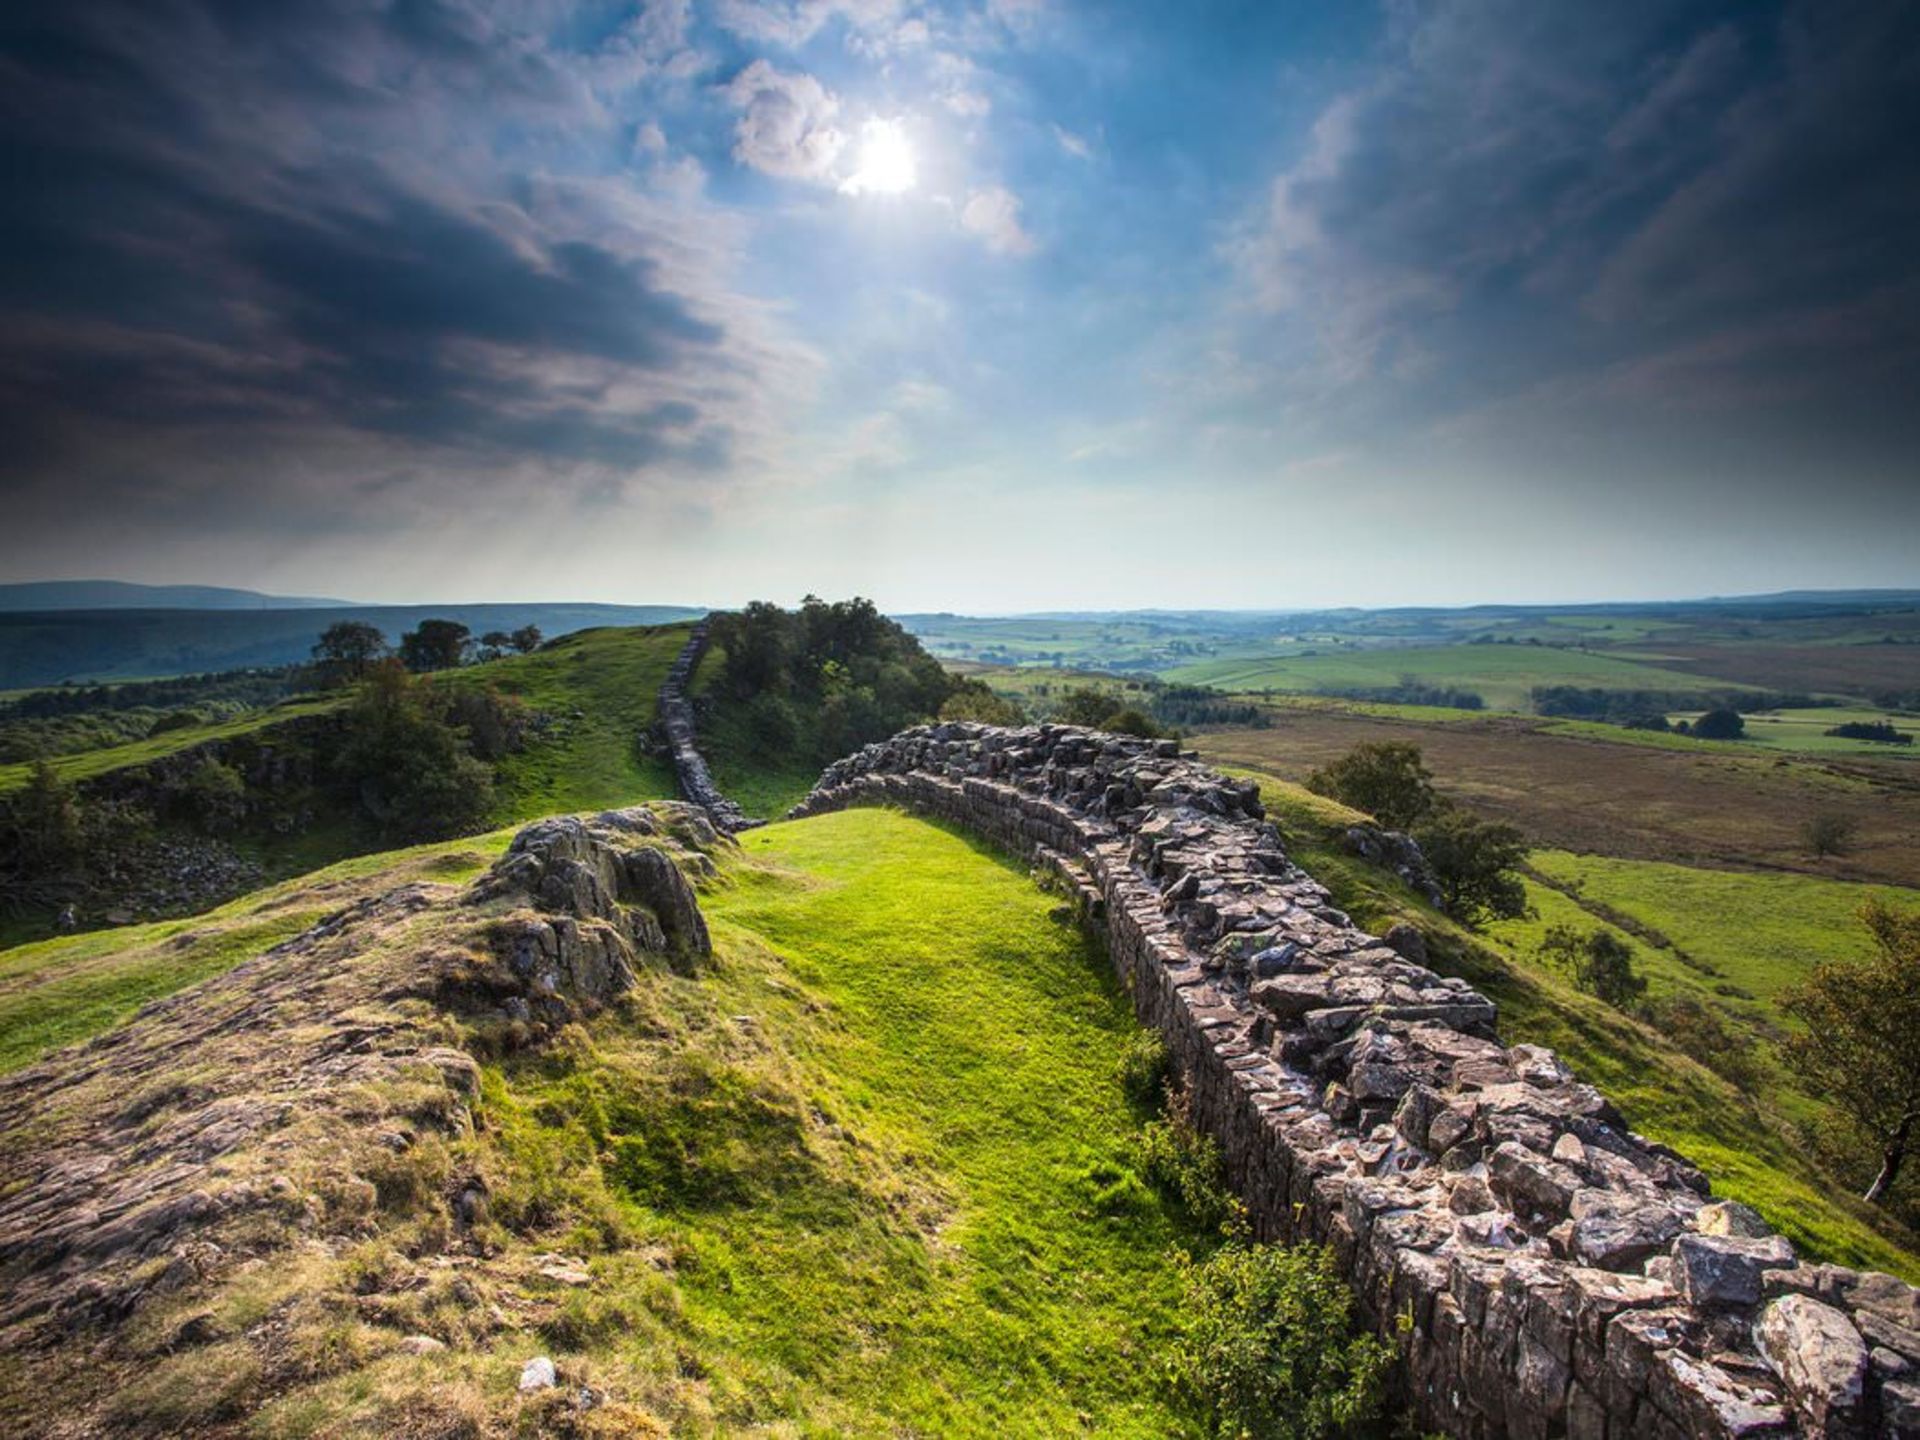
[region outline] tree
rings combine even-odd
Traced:
[[[390,660],[373,667],[348,715],[345,734],[332,762],[336,774],[383,838],[423,840],[471,830],[485,819],[492,800],[492,771],[469,753],[465,734],[432,710],[424,685],[411,679],[398,662]]]
[[[1821,962],[1803,981],[1781,993],[1780,1007],[1806,1027],[1787,1041],[1781,1052],[1811,1094],[1825,1097],[1856,1132],[1873,1146],[1879,1157],[1879,1170],[1863,1196],[1870,1203],[1882,1203],[1898,1180],[1920,1120],[1920,912],[1899,912],[1874,899],[1860,913],[1874,944],[1874,954],[1863,962]]]
[[[400,656],[408,670],[418,673],[456,668],[465,662],[472,643],[471,631],[465,625],[445,619],[426,619],[414,630],[402,635]]]
[[[1456,806],[1441,804],[1412,832],[1440,888],[1446,912],[1465,922],[1474,924],[1485,918],[1513,918],[1527,913],[1527,900],[1524,886],[1514,871],[1523,861],[1529,848],[1521,831],[1509,825],[1481,820]]]
[[[480,637],[477,658],[482,662],[497,660],[503,657],[512,646],[512,637],[508,632],[497,630],[487,632]]]
[[[1693,723],[1691,733],[1697,738],[1716,740],[1736,740],[1744,738],[1744,721],[1739,713],[1729,708],[1722,707],[1707,711]]]
[[[1568,972],[1577,988],[1622,1011],[1633,1005],[1646,992],[1647,980],[1634,971],[1632,947],[1608,930],[1598,929],[1583,935],[1571,925],[1560,924],[1549,927],[1540,948],[1541,957]]]
[[[1107,720],[1121,707],[1113,695],[1092,686],[1081,686],[1064,691],[1051,716],[1058,723],[1097,729],[1105,728]]]
[[[1434,812],[1437,803],[1430,772],[1425,768],[1419,747],[1403,742],[1370,742],[1356,746],[1344,756],[1308,776],[1308,789],[1375,816],[1382,824],[1403,831]]]
[[[1852,849],[1858,828],[1857,823],[1852,817],[1826,812],[1811,818],[1802,826],[1802,836],[1811,854],[1816,858],[1843,855]]]
[[[509,642],[512,648],[519,653],[530,653],[540,647],[544,638],[539,626],[530,624],[518,628],[510,633]]]
[[[387,653],[388,647],[383,633],[378,627],[362,621],[342,620],[328,626],[312,649],[312,656],[320,668],[323,684],[340,685],[361,680],[372,664]]]

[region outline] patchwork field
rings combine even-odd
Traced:
[[[1275,707],[1271,730],[1224,731],[1194,736],[1192,742],[1210,761],[1254,767],[1295,782],[1361,742],[1391,740],[1419,745],[1440,789],[1486,815],[1518,825],[1537,845],[1577,852],[1728,867],[1812,871],[1835,878],[1920,886],[1920,769],[1899,761],[1801,760],[1724,745],[1692,748],[1645,746],[1536,728],[1536,721],[1488,717],[1438,724],[1319,708]],[[1858,826],[1852,852],[1815,862],[1801,832],[1807,821],[1822,815],[1842,815]]]

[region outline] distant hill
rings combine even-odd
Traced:
[[[0,584],[0,612],[145,609],[231,610],[274,610],[351,607],[352,602],[337,599],[280,596],[250,590],[213,586],[156,586],[109,580],[72,580]]]
[[[704,607],[545,603],[497,604],[254,609],[51,609],[0,613],[0,690],[33,688],[74,680],[120,680],[293,663],[308,660],[314,641],[327,626],[341,620],[365,621],[379,627],[392,642],[430,616],[465,623],[476,635],[535,624],[549,638],[593,627],[659,625],[704,615]]]

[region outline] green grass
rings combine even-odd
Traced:
[[[586,1064],[508,1067],[490,1119],[531,1170],[541,1146],[592,1155],[634,1244],[674,1256],[675,1295],[600,1361],[650,1373],[675,1364],[704,1378],[702,1433],[1168,1436],[1195,1433],[1166,1392],[1161,1361],[1179,1315],[1171,1246],[1199,1241],[1141,1187],[1118,1187],[1140,1119],[1124,1103],[1116,1072],[1137,1024],[1104,956],[1076,927],[1049,918],[1056,903],[1016,866],[939,827],[887,811],[859,810],[748,832],[745,855],[703,899],[721,954],[710,973],[642,996],[629,1023],[595,1026],[595,1056]]]
[[[1682,953],[1711,969],[1712,975],[1681,967],[1701,989],[1729,983],[1765,1002],[1821,960],[1859,960],[1871,953],[1872,944],[1859,920],[1859,909],[1872,897],[1901,908],[1920,908],[1920,892],[1891,886],[1864,885],[1797,874],[1736,872],[1543,850],[1532,857],[1532,865],[1554,882],[1576,888],[1580,897],[1622,913],[1668,938]]]
[[[614,807],[677,794],[671,768],[644,752],[642,737],[656,719],[658,690],[672,661],[686,642],[688,624],[577,631],[535,652],[465,669],[437,678],[441,684],[490,684],[554,718],[555,730],[498,764],[496,818],[501,823],[553,813]]]
[[[1313,691],[1331,688],[1383,688],[1399,684],[1403,678],[1478,692],[1491,709],[1527,711],[1533,686],[1570,685],[1615,689],[1696,690],[1703,684],[1699,676],[1587,651],[1519,644],[1392,648],[1342,648],[1337,651],[1262,659],[1227,658],[1186,665],[1163,672],[1173,682],[1205,684],[1232,691]]]
[[[1846,1194],[1812,1164],[1792,1123],[1806,1107],[1746,1095],[1677,1050],[1652,1028],[1576,991],[1565,977],[1539,960],[1535,950],[1546,925],[1558,919],[1590,929],[1602,923],[1550,889],[1529,886],[1539,916],[1471,933],[1435,912],[1388,875],[1345,853],[1333,837],[1354,813],[1285,781],[1257,771],[1232,770],[1259,780],[1267,806],[1287,836],[1290,852],[1364,926],[1377,932],[1403,918],[1427,933],[1438,970],[1464,975],[1499,1005],[1504,1040],[1548,1045],[1618,1105],[1635,1129],[1680,1151],[1708,1172],[1717,1193],[1752,1204],[1810,1257],[1881,1269],[1920,1281],[1920,1248],[1896,1224]],[[1671,938],[1685,950],[1690,939],[1714,963],[1732,964],[1741,925],[1766,921],[1789,929],[1761,929],[1740,972],[1747,974],[1781,937],[1833,934],[1840,923],[1862,887],[1777,875],[1740,875],[1579,857],[1579,867],[1595,867],[1586,894],[1598,895],[1602,870],[1651,883],[1651,872],[1674,872],[1665,879],[1701,901],[1691,928],[1674,909],[1650,909],[1672,924]],[[1624,934],[1657,988],[1697,987],[1699,979],[1666,953]],[[1778,914],[1811,898],[1819,916],[1796,928]],[[1707,942],[1714,903],[1731,905],[1717,923],[1728,931]],[[1563,857],[1542,851],[1533,858],[1544,872],[1560,870]],[[1797,879],[1810,888],[1804,894],[1790,889]]]
[[[363,894],[420,878],[467,880],[504,849],[511,833],[503,832],[358,857],[246,896],[198,916],[115,928],[33,942],[0,951],[0,1074],[32,1062],[53,1049],[82,1041],[122,1023],[144,1005],[223,972],[289,938]]]
[[[70,781],[89,780],[114,770],[145,765],[196,745],[251,733],[292,720],[327,713],[345,703],[337,697],[305,697],[230,720],[180,729],[131,742],[58,757],[49,761],[56,773]],[[0,795],[24,786],[35,768],[29,762],[0,765]]]

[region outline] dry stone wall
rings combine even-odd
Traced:
[[[658,707],[660,720],[683,797],[703,808],[721,832],[731,834],[765,823],[751,817],[719,790],[696,744],[694,707],[687,690],[693,672],[708,645],[708,620],[702,619],[694,624],[688,640],[670,668],[659,694]]]
[[[1712,1202],[1705,1176],[1680,1156],[1631,1132],[1612,1105],[1544,1048],[1499,1042],[1494,1004],[1457,978],[1443,977],[1355,927],[1320,885],[1291,862],[1251,783],[1229,780],[1160,743],[1053,726],[1007,729],[955,723],[912,729],[833,765],[794,816],[886,803],[955,823],[1055,872],[1075,889],[1083,914],[1100,927],[1142,1019],[1163,1034],[1188,1080],[1196,1119],[1217,1139],[1261,1238],[1328,1244],[1375,1328],[1401,1343],[1406,1396],[1420,1424],[1461,1436],[1920,1436],[1920,1293],[1892,1277],[1800,1262],[1791,1246],[1742,1205]]]

